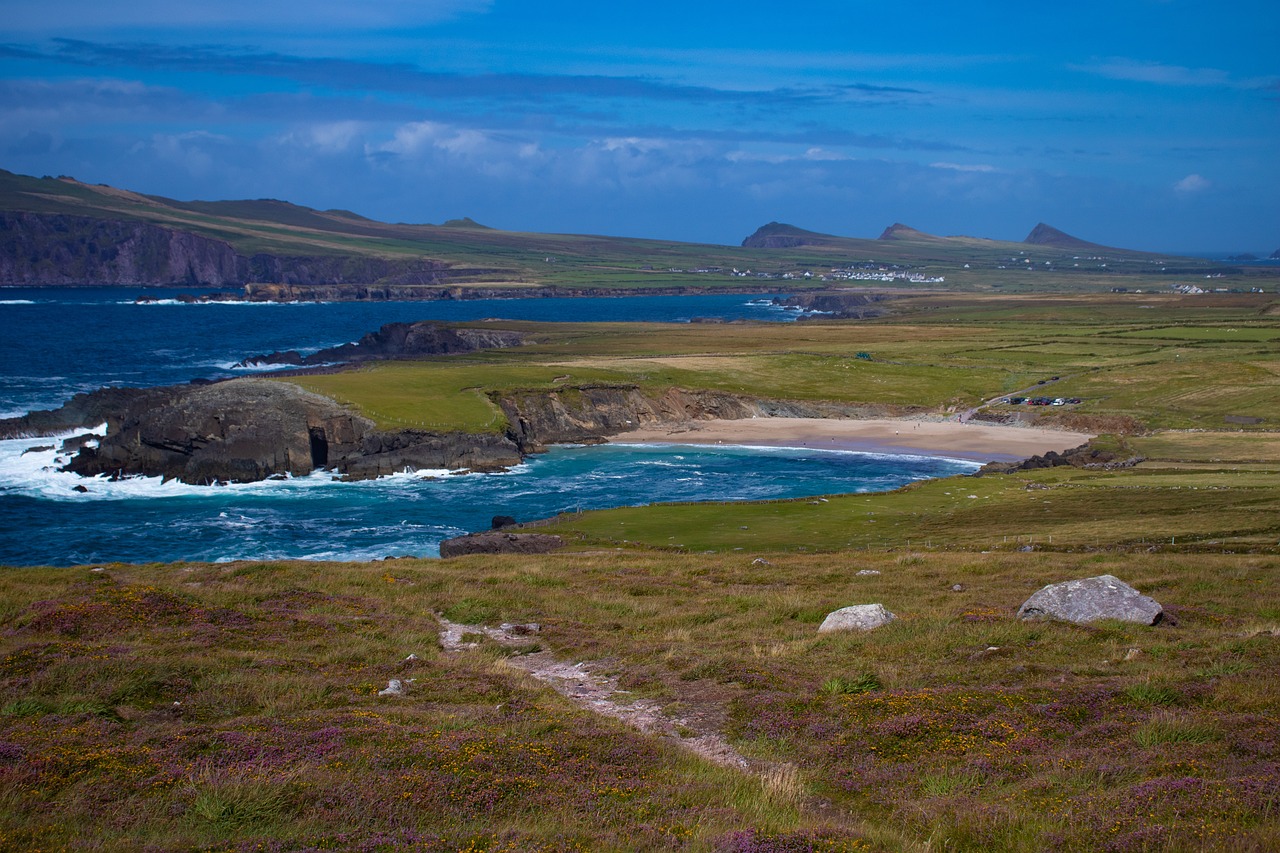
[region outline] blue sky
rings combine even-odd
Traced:
[[[4,1],[6,23],[0,34],[0,167],[28,174],[60,174],[183,199],[280,198],[319,208],[341,207],[387,221],[436,222],[463,216],[510,230],[596,233],[733,244],[770,219],[842,235],[873,237],[895,220],[929,232],[1021,240],[1039,220],[1095,242],[1159,251],[1272,251],[1280,247],[1280,5],[1273,0],[1115,0],[1066,4],[918,2],[594,2],[482,0],[132,0],[127,5],[88,0]]]

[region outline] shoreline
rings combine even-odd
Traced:
[[[1052,450],[1060,452],[1077,447],[1095,436],[1091,434],[1044,428],[908,419],[751,418],[747,419],[695,421],[672,426],[645,428],[610,436],[609,443],[630,444],[750,445],[776,447],[798,447],[886,454],[934,456],[977,462],[1017,462]]]

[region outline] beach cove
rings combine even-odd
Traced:
[[[1063,430],[920,418],[904,419],[754,418],[749,419],[694,421],[671,427],[646,428],[613,436],[612,442],[624,444],[726,445],[799,448],[893,455],[914,455],[982,462],[1014,462],[1051,451],[1060,452],[1085,444],[1093,435]]]

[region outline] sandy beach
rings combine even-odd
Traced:
[[[930,455],[984,462],[994,461],[1005,462],[1016,461],[1053,450],[1059,452],[1079,446],[1093,436],[1087,434],[1050,429],[939,421],[878,419],[749,418],[751,419],[697,421],[672,427],[640,429],[615,436],[610,440],[617,443],[716,444],[821,448],[881,453]]]

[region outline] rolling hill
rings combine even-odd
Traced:
[[[346,210],[317,210],[280,200],[180,201],[62,177],[35,178],[0,170],[0,285],[130,284],[240,287],[252,282],[293,286],[358,285],[429,288],[560,288],[578,293],[641,288],[670,292],[760,289],[759,281],[807,272],[813,285],[829,270],[885,264],[959,276],[958,287],[990,287],[964,270],[986,270],[998,279],[1003,271],[1035,268],[1074,277],[1053,282],[1053,287],[1098,287],[1077,274],[1158,273],[1167,261],[1146,253],[1100,247],[1039,224],[1025,243],[930,235],[901,224],[892,225],[876,240],[828,235],[777,222],[764,225],[737,247],[594,235],[542,234],[497,230],[462,217],[439,225],[378,222]],[[1178,269],[1203,273],[1209,265],[1202,260],[1176,259]],[[1087,249],[1096,263],[1082,263],[1074,256]],[[1036,286],[1051,283],[1042,274]]]

